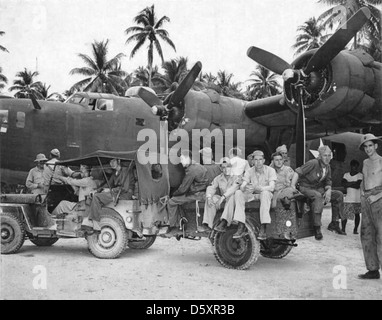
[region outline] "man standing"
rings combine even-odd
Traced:
[[[318,150],[319,154],[318,158],[310,160],[300,167],[295,170],[298,175],[292,181],[291,187],[295,188],[298,180],[300,192],[310,199],[311,203],[311,207],[314,217],[315,240],[322,240],[323,236],[321,232],[321,220],[322,214],[325,204],[331,202],[332,208],[332,220],[327,229],[343,235],[346,234],[340,229],[339,222],[340,213],[343,208],[343,201],[344,197],[342,192],[336,190],[332,190],[332,184],[330,163],[331,159],[331,149],[327,146],[321,146]]]
[[[382,157],[377,153],[378,143],[382,144],[382,140],[376,137],[372,134],[365,134],[361,140],[360,149],[366,153],[368,157],[363,163],[363,182],[361,185],[361,202],[362,212],[361,235],[361,240],[366,266],[368,272],[359,276],[360,279],[380,279],[380,274],[379,270],[382,265]]]
[[[47,192],[47,190],[50,184],[62,184],[61,177],[67,177],[72,175],[73,174],[73,170],[72,170],[68,167],[60,166],[56,166],[56,169],[55,167],[55,163],[59,160],[60,156],[60,152],[59,150],[55,148],[50,151],[50,159],[45,163],[44,172],[43,170],[44,185]]]
[[[43,176],[44,166],[45,162],[48,161],[44,154],[41,153],[36,156],[36,159],[33,161],[36,162],[36,167],[35,167],[30,170],[26,180],[26,186],[30,191],[33,194],[43,194],[45,193],[44,186],[44,180]]]
[[[185,170],[185,175],[181,184],[178,188],[172,195],[167,204],[167,208],[169,217],[169,223],[170,227],[166,235],[169,237],[177,233],[177,226],[180,216],[179,212],[181,205],[198,200],[201,201],[204,197],[208,182],[207,173],[207,169],[203,166],[193,161],[191,152],[188,150],[183,150],[180,156],[180,161]]]
[[[216,211],[220,209],[224,201],[225,203],[224,210],[221,217],[219,225],[215,230],[220,232],[224,231],[226,226],[231,224],[234,207],[234,196],[235,192],[239,187],[238,178],[235,176],[231,176],[231,168],[230,159],[225,157],[221,159],[219,163],[221,172],[221,174],[215,177],[211,185],[207,187],[206,194],[206,200],[204,210],[203,224],[198,229],[199,233],[212,230],[214,220],[216,215]]]
[[[276,171],[271,167],[264,165],[265,160],[263,151],[253,151],[254,166],[249,169],[244,173],[243,182],[240,187],[240,189],[235,192],[235,207],[233,221],[238,221],[238,230],[233,236],[233,238],[239,238],[243,236],[245,232],[245,203],[255,200],[260,200],[260,219],[261,225],[258,237],[259,240],[266,240],[266,225],[271,223],[270,213],[271,203],[276,180],[277,180]]]

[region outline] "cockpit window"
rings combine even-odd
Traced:
[[[84,103],[84,99],[86,99],[82,96],[78,95],[75,95],[71,97],[68,102],[71,103],[78,104],[82,104]]]
[[[8,128],[8,110],[0,110],[0,133],[6,133]]]
[[[113,100],[105,99],[98,99],[97,101],[96,108],[97,110],[112,111],[113,109]]]

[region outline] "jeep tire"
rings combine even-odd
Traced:
[[[290,251],[292,250],[293,246],[286,244],[273,243],[273,242],[270,238],[270,240],[261,241],[261,245],[260,254],[264,257],[274,259],[280,259],[284,257],[289,254]]]
[[[142,241],[142,240],[135,241],[133,240],[129,240],[127,246],[131,249],[139,249],[137,250],[147,249],[152,246],[156,239],[156,236],[146,236],[146,239]]]
[[[34,244],[37,246],[42,247],[46,247],[51,246],[58,241],[58,238],[30,238],[29,240]]]
[[[220,264],[227,268],[234,269],[243,270],[247,269],[256,262],[260,254],[260,243],[257,239],[254,227],[250,223],[246,222],[246,235],[238,239],[233,239],[233,235],[237,229],[237,225],[232,225],[224,232],[217,233],[214,238],[214,256]]]
[[[0,215],[1,227],[1,254],[11,254],[17,252],[22,246],[25,240],[25,231],[23,223],[19,218],[12,214],[8,213],[3,213]]]
[[[123,222],[120,218],[110,215],[101,215],[100,223],[101,231],[100,233],[94,233],[91,235],[87,236],[88,247],[90,252],[96,257],[102,259],[113,259],[119,257],[126,248],[127,242],[127,232],[125,226]]]

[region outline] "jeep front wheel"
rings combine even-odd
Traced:
[[[129,240],[127,246],[131,249],[138,249],[142,250],[143,249],[147,249],[152,246],[156,239],[156,236],[146,236],[146,239],[144,240]]]
[[[268,240],[261,241],[261,248],[260,252],[263,257],[274,259],[280,259],[284,257],[289,254],[293,247],[291,245],[280,243],[277,242],[272,239],[266,239]]]
[[[242,237],[238,239],[235,239],[231,236],[237,231],[237,226],[231,226],[224,232],[216,234],[214,238],[214,253],[215,257],[224,267],[234,269],[244,270],[249,268],[252,264],[256,262],[259,256],[260,248],[260,242],[257,240],[254,228],[250,223],[246,223],[246,234]]]
[[[92,254],[98,258],[105,259],[113,259],[119,257],[126,247],[127,241],[127,233],[124,224],[122,220],[116,217],[112,216],[101,216],[100,225],[101,229],[100,233],[95,233],[91,235],[87,236],[87,239],[89,250]]]
[[[17,217],[11,214],[4,213],[0,215],[1,225],[1,254],[11,254],[17,252],[22,246],[24,242],[25,238],[25,232],[23,224],[21,220]]]

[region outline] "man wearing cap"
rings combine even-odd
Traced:
[[[26,186],[30,191],[33,194],[43,194],[45,193],[44,186],[44,177],[43,179],[44,163],[49,160],[45,157],[45,155],[41,153],[36,156],[36,159],[33,161],[36,162],[36,167],[32,168],[29,172],[26,181]]]
[[[276,171],[271,167],[264,165],[265,160],[263,151],[258,150],[253,152],[254,166],[249,169],[244,173],[243,182],[240,187],[240,189],[235,192],[235,207],[233,221],[238,221],[238,230],[233,236],[233,238],[239,238],[243,236],[245,232],[245,203],[255,200],[260,200],[260,219],[261,225],[258,237],[259,240],[266,240],[266,225],[271,223],[270,212],[272,198],[275,185],[277,178]]]
[[[198,229],[199,232],[209,231],[212,229],[217,210],[222,207],[223,202],[225,202],[224,210],[221,217],[221,221],[224,221],[224,226],[220,227],[224,229],[226,225],[231,225],[234,207],[234,193],[239,187],[238,178],[235,176],[231,176],[231,169],[230,158],[224,157],[219,162],[219,166],[221,173],[213,179],[211,185],[207,187],[206,194],[206,200],[204,210],[203,224]],[[225,230],[216,230],[220,232]]]
[[[319,155],[317,159],[310,160],[300,167],[295,170],[298,175],[292,179],[291,187],[296,188],[297,182],[299,183],[299,191],[311,200],[311,208],[314,218],[314,224],[315,240],[322,240],[323,236],[321,232],[321,220],[322,214],[325,204],[331,202],[332,210],[332,220],[327,229],[341,235],[347,234],[341,230],[339,225],[339,221],[343,207],[344,197],[342,192],[336,190],[332,190],[332,183],[330,162],[332,157],[331,149],[325,145],[318,148]]]
[[[291,166],[290,163],[290,158],[288,156],[288,150],[285,144],[276,148],[276,152],[280,153],[282,155],[283,159],[283,164],[289,167]],[[272,161],[270,165],[272,168],[276,168],[275,167],[273,160]]]
[[[362,212],[361,235],[361,240],[367,272],[358,276],[361,279],[380,279],[380,274],[379,270],[382,266],[382,157],[377,153],[378,145],[382,144],[382,140],[372,134],[366,134],[361,138],[360,149],[364,151],[368,157],[363,163],[363,181],[361,185],[361,204]]]
[[[43,173],[45,190],[47,191],[48,188],[50,184],[63,184],[62,179],[61,181],[60,177],[68,177],[72,175],[73,174],[73,170],[72,170],[68,167],[60,166],[56,166],[55,168],[55,163],[59,160],[60,156],[60,152],[59,150],[55,148],[50,151],[50,158],[45,164],[44,171]]]
[[[206,147],[202,149],[198,152],[202,155],[202,163],[203,165],[207,170],[208,185],[212,183],[213,179],[221,173],[221,170],[218,164],[216,164],[213,160],[213,155],[212,150],[210,147]]]

